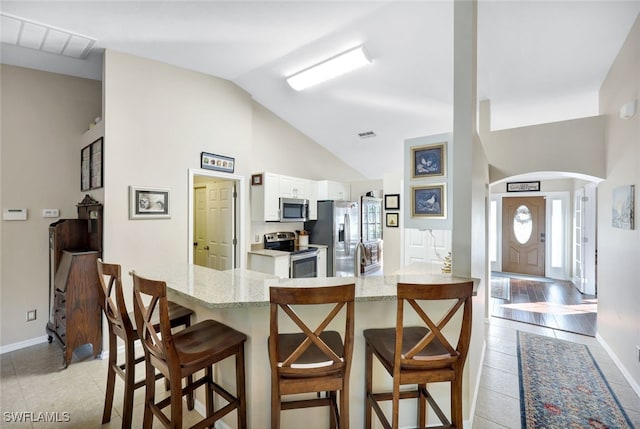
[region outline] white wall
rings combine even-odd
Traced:
[[[490,101],[484,100],[480,103],[479,134],[490,163],[490,179],[492,183],[511,176],[534,171],[568,172],[603,178],[605,174],[605,165],[603,161],[605,153],[605,121],[603,117],[584,118],[497,131],[490,131]]]
[[[630,100],[640,99],[640,23],[639,16],[611,68],[601,88],[600,95],[600,113],[605,116],[607,126],[606,179],[598,188],[598,336],[606,343],[626,372],[635,382],[636,391],[640,394],[640,364],[635,347],[640,344],[640,290],[638,284],[640,277],[640,227],[637,216],[638,211],[640,182],[640,113],[627,120],[619,118],[619,108]],[[611,195],[614,187],[635,184],[636,226],[634,230],[625,230],[612,227]]]
[[[5,346],[43,337],[48,317],[49,270],[48,227],[55,219],[41,217],[43,208],[59,208],[61,218],[77,218],[76,204],[83,198],[80,189],[80,160],[81,136],[96,117],[101,116],[101,82],[6,65],[0,65],[1,95],[1,208],[28,208],[28,221],[1,221],[0,299],[0,344],[6,352]],[[26,322],[26,310],[37,309],[37,321]]]

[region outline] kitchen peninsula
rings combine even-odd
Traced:
[[[195,265],[184,265],[143,270],[138,272],[140,276],[166,281],[170,299],[194,309],[196,321],[211,318],[217,320],[243,332],[250,338],[245,347],[247,403],[247,414],[249,427],[262,427],[268,424],[270,413],[270,372],[267,345],[269,330],[269,286],[284,286],[309,287],[356,283],[355,345],[351,376],[350,407],[351,427],[363,427],[364,399],[364,342],[361,331],[368,328],[389,327],[395,325],[395,312],[396,286],[398,282],[415,283],[453,283],[467,280],[446,275],[432,273],[433,268],[426,264],[413,264],[391,275],[362,277],[338,277],[289,279],[242,269],[219,271]],[[282,413],[282,427],[299,427],[302,421],[306,429],[328,428],[328,410],[319,409],[292,410]],[[229,360],[216,367],[216,376],[223,386],[234,388],[233,362]],[[228,427],[235,428],[235,414],[233,413],[224,420]],[[388,377],[383,376],[373,381],[377,385],[391,381]],[[404,413],[408,421],[401,425],[411,424],[414,413]],[[441,307],[435,304],[426,311],[439,312]],[[464,400],[467,414],[470,397]],[[474,281],[474,294],[480,282]]]

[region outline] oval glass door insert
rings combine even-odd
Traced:
[[[513,221],[513,226],[514,234],[516,239],[520,244],[524,244],[528,242],[531,236],[533,228],[532,221],[532,217],[531,212],[528,207],[524,205],[521,205],[516,209]]]

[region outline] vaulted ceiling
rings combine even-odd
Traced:
[[[231,1],[4,1],[0,2],[3,20],[1,61],[5,63],[100,79],[102,50],[107,48],[187,68],[233,81],[252,95],[254,99],[361,172],[366,178],[379,178],[387,165],[402,165],[402,146],[405,139],[451,131],[453,111],[453,1]],[[480,0],[478,6],[478,99],[491,99],[493,130],[588,116],[598,115],[598,89],[640,10],[640,1],[604,1]],[[95,40],[87,57],[79,59],[12,45],[10,30],[15,17],[41,24],[68,31]],[[287,85],[284,78],[310,65],[362,43],[373,64],[307,90],[296,92]],[[373,130],[376,136],[362,139],[357,134]]]

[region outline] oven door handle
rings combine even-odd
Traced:
[[[312,252],[307,252],[299,254],[291,255],[290,257],[290,261],[292,262],[307,259],[317,258],[318,253],[319,252],[316,251]]]

